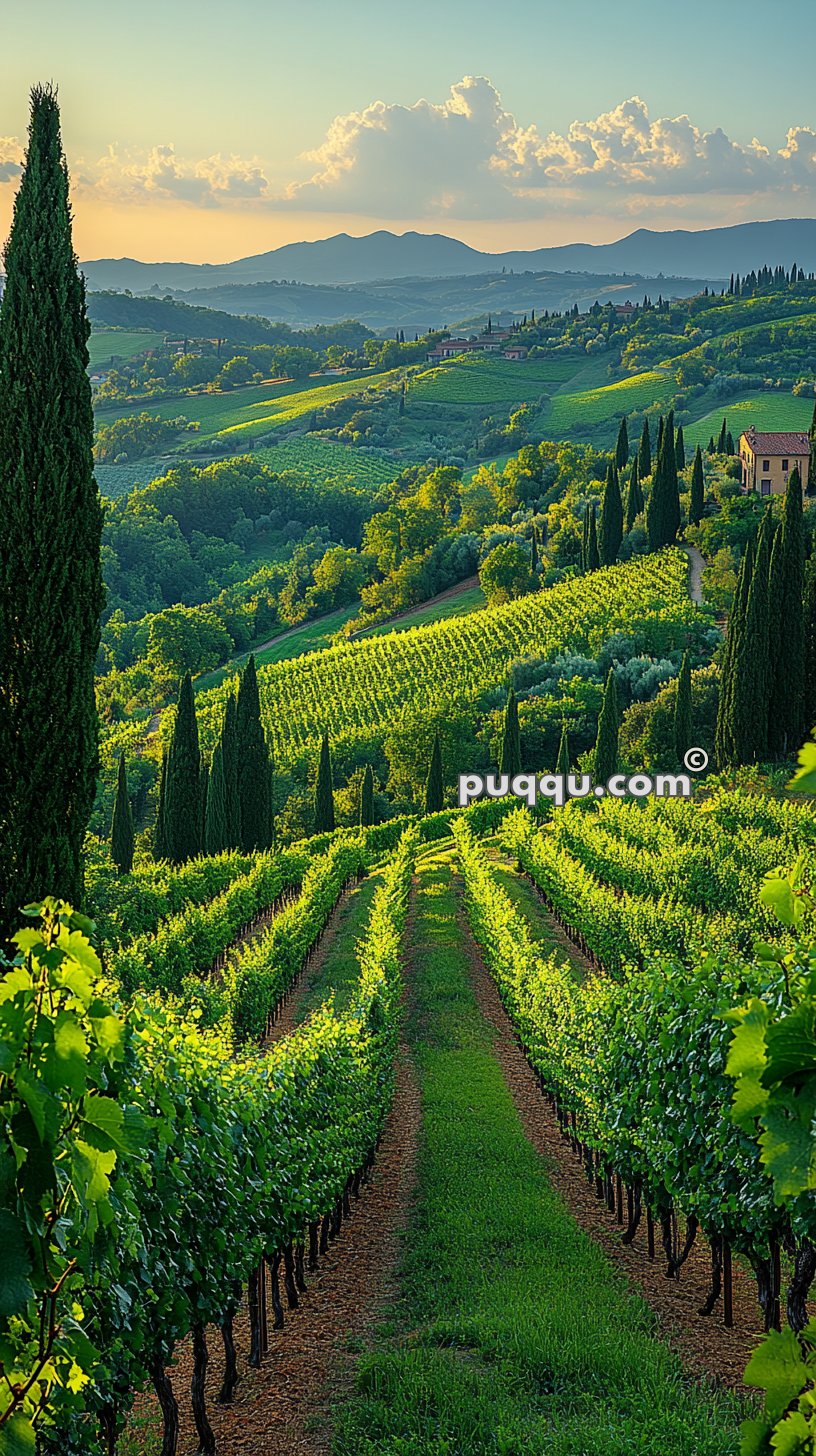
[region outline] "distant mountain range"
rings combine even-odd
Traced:
[[[718,280],[768,264],[797,264],[807,271],[816,270],[816,218],[745,223],[699,231],[674,230],[663,232],[640,229],[612,244],[577,244],[492,254],[479,251],[445,235],[410,232],[400,235],[382,230],[357,238],[344,233],[320,241],[295,243],[225,264],[145,263],[130,258],[93,260],[82,264],[90,289],[173,292],[281,281],[333,285],[525,272],[584,273],[606,275]]]

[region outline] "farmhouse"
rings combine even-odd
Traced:
[[[752,426],[741,434],[739,442],[739,454],[742,470],[742,484],[744,489],[756,491],[762,496],[784,493],[791,470],[798,467],[804,491],[807,486],[810,446],[808,434],[803,432],[759,432]]]
[[[511,335],[508,331],[497,330],[468,338],[454,337],[441,340],[426,355],[428,362],[437,363],[464,353],[487,353],[496,354],[504,352]],[[522,355],[512,354],[514,358]]]

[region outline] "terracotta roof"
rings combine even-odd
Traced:
[[[753,426],[742,432],[753,453],[769,456],[788,456],[809,453],[810,445],[808,434],[804,432],[758,432]]]

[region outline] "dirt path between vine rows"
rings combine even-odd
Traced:
[[[221,1332],[211,1326],[206,1333],[211,1358],[206,1381],[207,1414],[216,1437],[218,1456],[328,1456],[331,1444],[330,1411],[352,1380],[356,1359],[396,1292],[395,1279],[401,1236],[413,1195],[421,1106],[416,1076],[404,1042],[398,1052],[395,1096],[369,1183],[361,1187],[359,1201],[352,1200],[352,1214],[314,1272],[306,1272],[307,1289],[295,1311],[284,1310],[284,1329],[273,1331],[269,1306],[269,1349],[259,1370],[248,1368],[249,1325],[245,1301],[233,1321],[240,1377],[233,1404],[221,1407],[215,1402],[223,1371]],[[180,1408],[179,1453],[196,1451],[198,1443],[189,1400],[192,1356],[189,1339],[179,1346],[169,1372]],[[273,1041],[293,1031],[298,1008],[331,945],[343,928],[338,922],[349,892],[336,906],[314,959],[298,983],[273,1031]],[[145,1394],[137,1400],[136,1411],[142,1418],[156,1403]],[[410,915],[405,944],[412,931]]]
[[[456,881],[463,935],[467,944],[473,988],[480,1010],[495,1030],[495,1052],[530,1142],[547,1161],[548,1176],[575,1220],[589,1234],[658,1316],[662,1331],[689,1371],[699,1377],[712,1378],[733,1389],[744,1391],[743,1374],[749,1355],[761,1337],[762,1330],[753,1278],[735,1261],[733,1271],[734,1328],[726,1329],[722,1322],[722,1300],[708,1318],[697,1313],[710,1289],[710,1260],[707,1246],[701,1236],[681,1271],[679,1280],[667,1279],[656,1229],[658,1256],[651,1262],[647,1255],[645,1218],[632,1246],[623,1245],[615,1216],[598,1201],[548,1104],[539,1090],[533,1072],[517,1043],[497,989],[468,926],[464,910],[461,879],[457,873]]]

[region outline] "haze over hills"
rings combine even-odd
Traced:
[[[727,278],[732,271],[747,272],[764,264],[795,261],[807,271],[816,269],[816,218],[744,223],[700,231],[677,230],[658,232],[642,228],[611,244],[578,243],[532,250],[485,253],[447,235],[410,232],[400,235],[381,230],[359,238],[341,234],[320,241],[295,243],[225,264],[145,263],[130,258],[93,260],[82,264],[90,288],[140,292],[202,289],[225,284],[248,284],[278,280],[327,285],[371,283],[377,281],[481,275],[488,273],[539,271],[677,277],[705,280]]]

